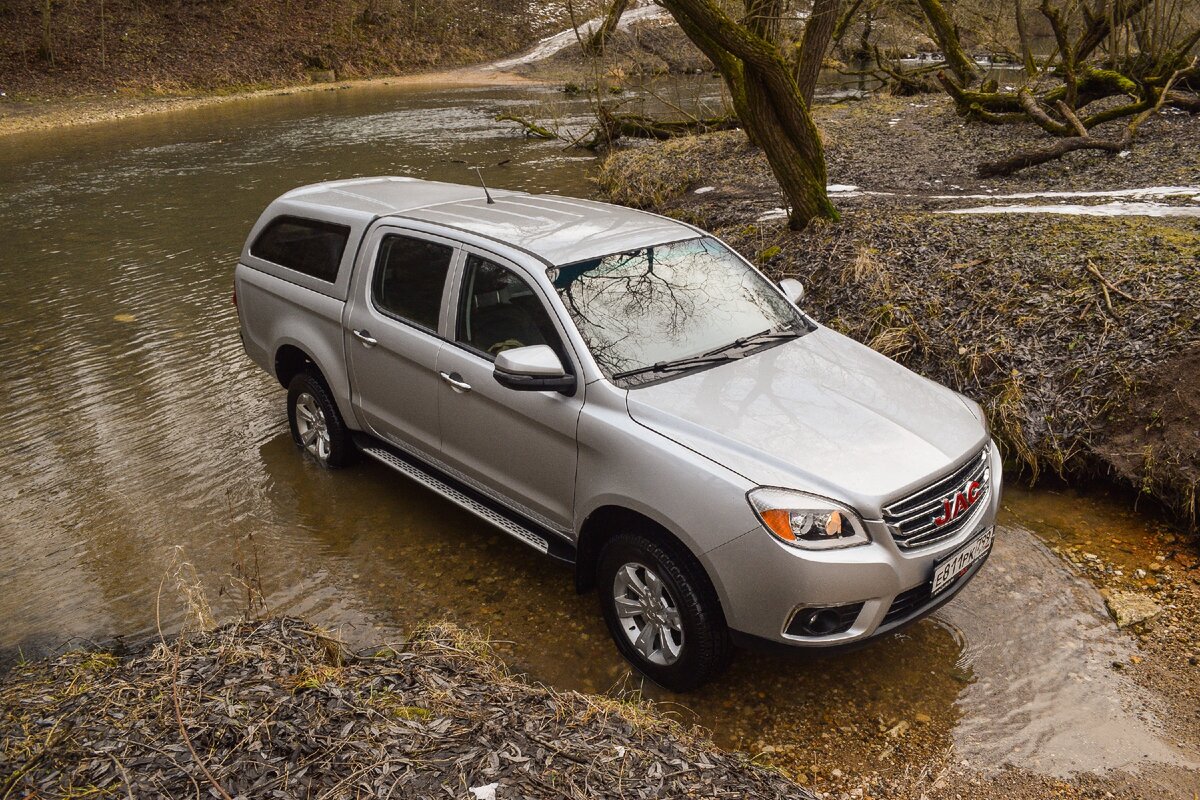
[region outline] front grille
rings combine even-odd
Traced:
[[[884,508],[884,520],[898,546],[905,550],[930,545],[948,538],[959,532],[990,494],[990,472],[988,468],[989,449],[985,447],[979,454],[952,472],[923,489]],[[943,515],[943,500],[960,490],[971,481],[980,481],[979,497],[971,508],[939,527],[934,521]]]
[[[928,581],[896,596],[884,618],[882,625],[888,625],[908,617],[930,601],[931,597],[932,582]]]

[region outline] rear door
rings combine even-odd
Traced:
[[[377,437],[436,459],[440,444],[438,406],[441,384],[437,369],[438,354],[445,343],[440,334],[447,317],[449,279],[462,253],[457,243],[447,238],[386,225],[369,232],[361,266],[356,270],[344,326],[345,348],[351,373],[352,399],[361,424]]]
[[[456,288],[454,328],[446,337],[450,340],[438,354],[438,371],[443,378],[440,401],[442,457],[456,472],[538,521],[558,530],[571,530],[577,455],[577,426],[585,389],[581,384],[571,398],[555,392],[516,391],[502,386],[492,376],[496,354],[510,348],[538,344],[551,345],[570,372],[579,374],[574,360],[564,347],[561,325],[536,283],[509,262],[465,245],[463,264]]]

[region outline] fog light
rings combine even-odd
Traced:
[[[843,633],[851,628],[863,606],[863,602],[835,607],[822,607],[802,609],[794,615],[785,633],[794,636],[826,636]]]

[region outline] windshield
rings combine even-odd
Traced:
[[[650,380],[663,377],[648,368],[711,353],[767,331],[805,331],[803,320],[792,305],[759,274],[717,240],[706,237],[624,252],[552,269],[548,272],[565,306],[602,371],[611,378],[638,371],[653,372],[641,379]]]

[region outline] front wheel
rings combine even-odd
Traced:
[[[603,615],[620,652],[643,673],[662,686],[680,692],[693,689],[714,678],[727,666],[731,652],[728,633],[719,602],[701,567],[674,548],[665,547],[653,538],[639,533],[622,533],[610,540],[601,552],[597,578]]]
[[[319,464],[328,468],[336,468],[348,464],[354,456],[354,449],[350,433],[325,385],[319,379],[307,372],[300,372],[289,383],[287,405],[290,431],[294,442],[316,459]]]

